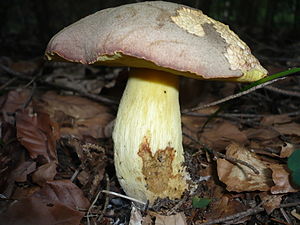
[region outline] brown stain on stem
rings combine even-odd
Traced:
[[[169,195],[172,197],[180,197],[181,193],[179,194],[182,190],[177,190],[179,189],[175,187],[169,187],[169,183],[171,179],[179,180],[183,179],[182,175],[178,174],[174,175],[172,165],[175,155],[176,150],[171,147],[167,147],[164,149],[158,149],[153,156],[151,150],[148,139],[145,137],[143,141],[140,146],[139,150],[138,155],[142,158],[143,164],[142,172],[148,188],[151,192],[159,195],[167,191],[167,195]]]

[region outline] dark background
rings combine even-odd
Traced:
[[[295,66],[299,65],[300,33],[300,0],[178,0],[171,2],[175,2],[201,9],[208,15],[229,25],[243,40],[247,42],[254,51],[254,53],[259,59],[268,63],[280,63],[285,66]],[[28,59],[42,55],[47,43],[53,35],[64,27],[72,23],[85,16],[105,8],[118,6],[124,4],[138,2],[133,0],[0,0],[0,16],[1,20],[0,33],[0,56],[4,56],[21,59]]]

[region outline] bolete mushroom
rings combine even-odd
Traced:
[[[180,198],[188,186],[187,182],[188,176],[184,163],[180,111],[178,96],[179,75],[201,79],[227,80],[241,82],[251,82],[266,76],[267,72],[252,54],[248,46],[227,26],[205,15],[199,10],[175,3],[158,1],[130,4],[102,10],[84,18],[62,30],[51,39],[46,50],[46,55],[49,60],[57,59],[86,64],[95,64],[111,66],[126,66],[134,68],[130,70],[128,82],[121,100],[113,133],[115,165],[117,176],[122,187],[127,195],[143,201],[149,200],[151,205],[157,198],[168,198],[173,199]]]

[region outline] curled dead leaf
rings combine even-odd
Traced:
[[[33,174],[32,177],[32,181],[35,183],[40,185],[41,187],[46,181],[50,181],[53,180],[57,172],[56,169],[56,163],[55,161],[51,161],[51,162],[45,164],[39,167],[38,168]]]
[[[292,123],[283,124],[279,124],[274,126],[274,129],[278,131],[280,134],[289,135],[293,135],[300,136],[300,124],[295,122],[290,122]]]
[[[229,191],[243,192],[244,191],[265,191],[269,190],[272,184],[271,172],[266,163],[261,160],[256,154],[249,151],[244,147],[236,143],[232,143],[226,147],[226,156],[237,159],[241,160],[255,167],[259,172],[259,174],[255,174],[253,170],[248,167],[244,165],[238,164],[234,164],[224,159],[217,159],[217,169],[218,175],[220,180],[228,186],[225,188]]]
[[[25,198],[11,205],[6,212],[0,214],[0,221],[5,221],[5,225],[29,225],[36,224],[51,225],[55,224],[74,225],[79,225],[84,213],[77,210],[78,208],[83,209],[87,209],[89,206],[89,202],[83,195],[82,191],[74,184],[68,180],[62,180],[58,181],[54,181],[48,182],[39,190],[33,194],[29,198]]]
[[[268,214],[270,214],[272,213],[274,209],[279,208],[280,204],[282,200],[283,195],[272,195],[268,193],[270,192],[263,192],[259,194],[259,195],[263,203],[262,205],[264,209],[265,209]]]
[[[280,194],[292,192],[296,192],[300,191],[300,188],[293,187],[291,183],[290,182],[290,174],[288,169],[286,165],[276,164],[272,164],[271,163],[270,168],[272,171],[272,175],[273,181],[275,184],[275,185],[271,187],[271,193],[274,194]]]
[[[47,162],[57,159],[56,152],[56,141],[58,140],[59,134],[58,128],[57,124],[51,121],[48,114],[40,112],[39,114],[33,113],[28,109],[16,112],[16,118],[17,136],[20,142],[28,151],[31,158],[35,158],[39,156],[43,156]]]
[[[91,136],[95,138],[104,138],[105,136],[104,130],[106,126],[114,117],[111,113],[110,107],[105,106],[95,102],[88,99],[77,96],[63,96],[59,95],[54,92],[48,92],[41,97],[40,101],[36,102],[40,111],[45,111],[49,113],[50,117],[60,125],[60,131],[62,135],[72,135],[80,138],[84,136]]]

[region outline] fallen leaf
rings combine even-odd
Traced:
[[[217,201],[213,201],[211,204],[209,208],[209,210],[205,215],[206,220],[212,220],[214,219],[226,217],[247,210],[247,207],[240,201],[234,198],[234,197],[230,195],[226,195],[222,194],[224,195],[219,199]],[[244,218],[244,220],[247,220],[247,218]]]
[[[279,208],[281,202],[283,197],[283,195],[271,195],[267,192],[263,192],[259,194],[259,195],[263,203],[262,205],[264,209],[265,209],[268,214],[271,214],[275,209]]]
[[[298,213],[297,213],[296,209],[294,209],[291,211],[291,215],[293,215],[296,219],[300,220],[300,214]]]
[[[275,131],[276,129],[280,134],[289,135],[293,135],[300,136],[300,124],[298,123],[292,122],[292,123],[276,125],[274,127]]]
[[[272,175],[273,181],[275,184],[275,185],[271,187],[271,193],[274,194],[280,194],[292,192],[296,192],[300,191],[300,188],[297,189],[291,185],[290,180],[290,174],[286,165],[276,164],[272,164],[269,166],[272,171]]]
[[[15,189],[13,194],[11,198],[13,199],[20,200],[25,198],[29,198],[33,194],[41,189],[41,187],[37,186],[23,187],[25,186],[17,186]]]
[[[26,182],[27,180],[27,175],[35,171],[36,167],[36,162],[30,161],[25,161],[21,163],[12,171],[11,176],[12,179],[17,182]]]
[[[32,112],[28,109],[16,112],[16,118],[17,136],[20,142],[28,151],[31,158],[35,158],[41,155],[49,162],[52,160],[56,160],[57,156],[56,155],[56,141],[58,140],[59,134],[57,124],[51,121],[48,114],[42,112],[37,114]]]
[[[5,225],[33,225],[31,224],[48,225],[58,224],[67,225],[79,225],[84,213],[77,210],[78,208],[83,209],[87,209],[89,206],[89,202],[83,195],[82,191],[74,184],[68,180],[55,181],[47,182],[45,186],[28,198],[23,199],[11,205],[6,212],[0,214],[0,221],[5,221]],[[0,222],[0,224],[4,224]]]
[[[259,172],[259,174],[255,174],[253,170],[248,167],[244,165],[238,164],[233,164],[225,159],[217,159],[217,169],[218,175],[220,180],[227,185],[226,189],[229,191],[243,192],[244,191],[265,191],[269,190],[272,184],[271,173],[270,169],[268,167],[256,154],[249,151],[244,147],[236,143],[233,143],[226,147],[226,156],[237,159],[241,160],[251,165],[256,168]]]
[[[177,213],[173,215],[168,216],[164,216],[153,212],[149,212],[149,214],[153,217],[155,217],[155,225],[187,225],[186,218],[183,212],[181,213]]]
[[[50,162],[43,165],[39,167],[38,168],[32,175],[32,181],[35,183],[40,185],[41,187],[46,181],[50,181],[53,180],[57,172],[56,169],[57,166],[55,161],[50,161]]]
[[[213,199],[207,198],[205,198],[193,197],[192,202],[192,206],[195,208],[203,208],[207,207],[212,200]]]
[[[290,122],[292,121],[292,118],[286,114],[282,114],[284,115],[272,115],[264,116],[262,120],[261,121],[261,125],[266,126],[270,126],[276,124],[280,124]]]
[[[84,215],[84,213],[74,210],[59,203],[53,204],[48,204],[44,202],[39,198],[35,197],[31,197],[29,198],[23,199],[14,204],[4,213],[0,215],[0,225],[31,225],[35,224],[42,225],[51,225],[55,224],[68,225],[79,225],[81,220]]]
[[[13,61],[10,65],[10,68],[15,71],[24,74],[33,74],[41,65],[43,61],[42,57],[32,60],[22,60],[14,62]]]
[[[9,92],[8,92],[6,101],[2,107],[1,111],[6,113],[8,112],[13,113],[17,111],[18,109],[22,109],[24,106],[24,105],[28,100],[30,96],[31,91],[27,89],[19,89],[21,90],[16,89]]]
[[[222,121],[221,123],[217,123],[214,127],[215,128],[206,129],[201,135],[201,139],[200,137],[201,142],[202,142],[208,145],[212,148],[216,150],[221,150],[225,149],[226,146],[232,142],[236,142],[239,143],[244,144],[248,142],[247,136],[241,131],[238,128],[238,127],[231,123],[226,121]]]
[[[104,138],[105,136],[104,130],[106,126],[114,117],[110,112],[111,111],[110,107],[105,106],[95,102],[88,99],[77,96],[64,96],[58,95],[53,92],[48,92],[43,95],[40,101],[36,103],[39,109],[39,110],[49,112],[50,117],[60,125],[60,131],[62,135],[72,135],[81,138],[84,136],[91,136],[95,138]]]
[[[282,158],[286,158],[290,156],[295,150],[295,146],[293,144],[289,143],[285,143],[281,146],[280,157]]]
[[[278,137],[280,134],[276,131],[274,129],[268,128],[249,128],[244,131],[246,135],[249,140],[269,140]]]
[[[80,138],[84,136],[90,136],[94,138],[102,138],[106,137],[105,130],[106,125],[114,118],[111,114],[107,113],[102,114],[89,119],[75,121],[75,122],[72,127],[61,127],[60,131],[62,136],[65,135],[72,135]]]
[[[97,115],[110,112],[110,107],[105,106],[93,101],[86,98],[81,97],[72,95],[73,96],[65,96],[59,95],[54,92],[48,92],[42,96],[41,99],[43,106],[44,109],[52,116],[54,115],[55,111],[60,111],[76,119],[86,119],[91,118]]]
[[[143,221],[144,221],[142,214],[141,214],[140,210],[138,210],[134,205],[133,207],[132,205],[130,218],[129,225],[142,225],[142,224],[143,223],[143,225],[147,225],[146,224],[145,221],[144,224]],[[147,224],[148,225],[148,222]]]
[[[9,122],[10,124],[14,124],[15,120],[14,116],[11,115],[11,114],[16,112],[16,111],[21,109],[24,108],[26,102],[29,100],[30,96],[30,90],[26,89],[17,90],[19,89],[15,90],[9,91],[6,97],[5,102],[1,105],[1,109],[2,117],[5,122]]]

